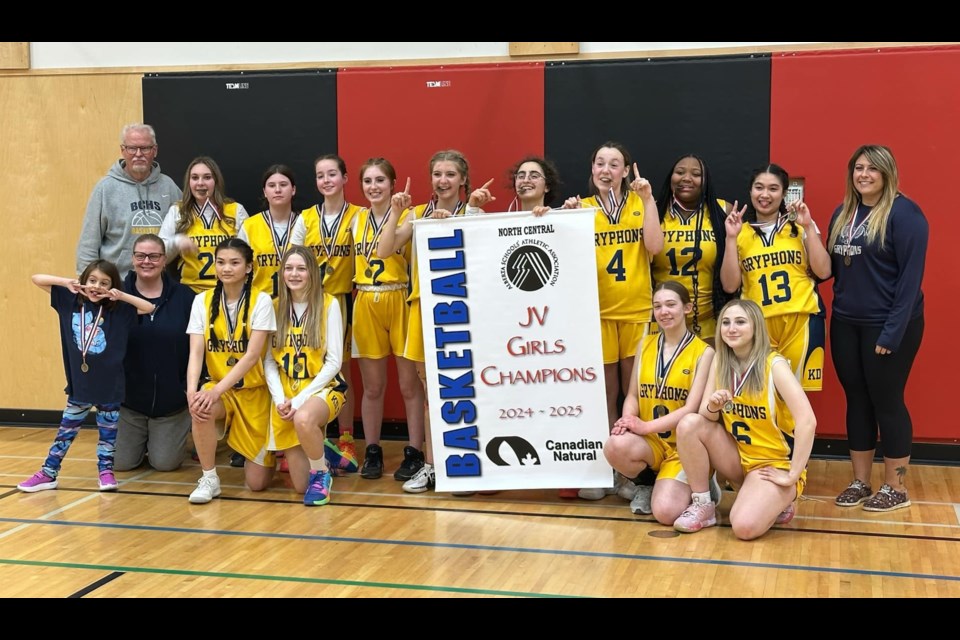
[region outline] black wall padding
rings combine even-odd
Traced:
[[[624,143],[636,162],[642,175],[652,182],[655,198],[665,176],[672,168],[671,163],[680,155],[693,152],[706,159],[720,198],[745,200],[751,170],[769,161],[771,68],[769,56],[742,56],[591,62],[548,62],[545,72],[545,152],[557,163],[564,185],[563,194],[586,196],[592,151],[608,139]]]
[[[304,208],[321,200],[316,190],[313,160],[319,155],[337,152],[337,107],[336,72],[332,68],[290,72],[243,72],[187,74],[147,74],[142,83],[145,122],[154,126],[157,133],[161,169],[182,187],[186,166],[195,156],[208,155],[216,161],[224,174],[227,195],[242,203],[251,215],[262,210],[261,174],[273,163],[290,165],[296,175],[298,192],[294,200],[294,209]]]

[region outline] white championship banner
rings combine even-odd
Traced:
[[[592,210],[555,211],[538,218],[528,212],[495,214],[417,221],[414,228],[420,284],[429,408],[437,491],[458,491],[539,488],[583,488],[611,486],[612,472],[601,451],[609,432],[606,408],[594,242],[594,214]]]

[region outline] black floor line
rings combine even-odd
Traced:
[[[125,575],[125,572],[112,572],[106,576],[70,595],[66,598],[81,598],[88,594],[122,576]]]

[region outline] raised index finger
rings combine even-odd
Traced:
[[[411,180],[409,176],[406,181],[406,185],[404,190],[403,193],[407,195],[409,195],[410,185],[411,187]]]
[[[494,182],[494,180],[496,179],[492,178],[486,182],[481,188],[482,189],[488,189],[490,185]]]
[[[634,161],[633,165],[633,169],[635,178],[640,178],[640,175],[637,164]]]

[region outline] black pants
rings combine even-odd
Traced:
[[[883,457],[895,459],[911,456],[912,422],[904,400],[904,391],[911,368],[922,340],[925,319],[921,316],[909,322],[898,350],[886,355],[877,355],[875,349],[883,327],[853,325],[833,317],[831,322],[830,337],[832,360],[846,397],[846,428],[850,451],[871,451],[876,448],[878,431],[883,444]]]

